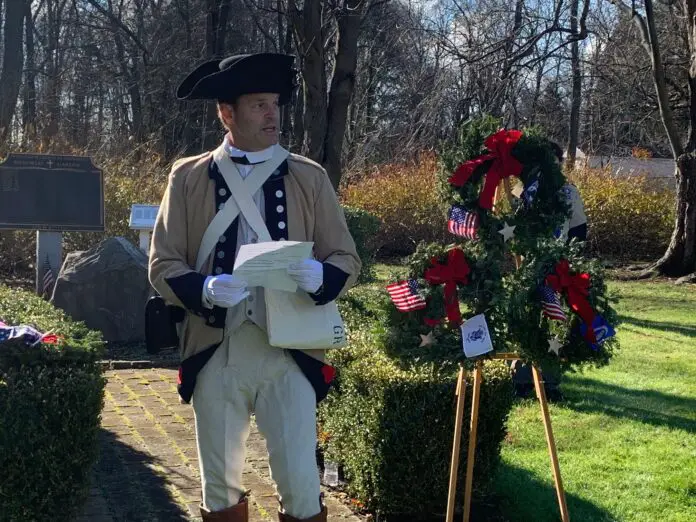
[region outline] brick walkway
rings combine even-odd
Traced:
[[[102,416],[101,455],[94,471],[93,485],[87,505],[76,522],[173,521],[199,521],[200,483],[193,420],[193,412],[191,406],[180,404],[176,388],[176,369],[130,369],[108,371],[105,404]],[[250,522],[276,521],[277,501],[270,477],[264,440],[253,425],[247,448],[247,461],[244,473],[245,487],[251,489]],[[330,522],[357,522],[363,519],[356,516],[335,496],[326,494]]]

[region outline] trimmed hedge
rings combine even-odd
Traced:
[[[39,345],[30,347],[17,340],[0,343],[0,485],[0,520],[10,522],[49,520],[54,521],[71,521],[81,507],[88,492],[90,472],[97,458],[100,422],[105,381],[98,363],[102,346],[100,334],[89,330],[81,323],[73,322],[61,312],[34,294],[0,285],[0,318],[9,325],[29,324],[44,332],[51,331],[62,337],[61,345]]]
[[[445,513],[446,506],[456,404],[455,389],[457,374],[456,364],[446,368],[427,362],[395,358],[387,355],[382,344],[385,333],[381,319],[384,310],[381,304],[383,291],[364,287],[353,289],[341,302],[342,312],[349,329],[350,345],[348,349],[330,352],[331,361],[338,367],[338,384],[320,406],[320,442],[326,461],[336,462],[341,466],[347,482],[346,491],[369,510],[382,514],[413,516]],[[500,457],[500,448],[506,433],[505,423],[513,403],[513,390],[509,369],[503,362],[489,362],[484,367],[475,469],[475,495],[480,498],[489,492]],[[468,440],[468,422],[464,422],[459,484],[463,486]],[[465,420],[471,414],[468,403],[465,409]],[[459,507],[463,499],[458,495]],[[470,387],[466,397],[471,398]]]

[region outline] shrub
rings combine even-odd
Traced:
[[[383,223],[375,239],[375,243],[381,255],[404,255],[412,253],[419,241],[443,242],[447,236],[446,213],[437,194],[438,174],[439,168],[436,156],[432,153],[424,153],[415,162],[387,164],[379,167],[373,172],[353,180],[342,189],[341,196],[342,202],[346,205],[363,209],[375,215]]]
[[[380,227],[380,222],[378,218],[370,213],[358,208],[343,206],[344,211],[348,227],[355,242],[357,251],[362,263],[362,267],[360,275],[358,279],[358,283],[364,283],[372,281],[375,276],[374,268],[376,253],[376,244],[375,239]]]
[[[621,176],[613,175],[609,169],[599,169],[579,168],[567,174],[568,178],[577,186],[582,196],[588,220],[588,245],[593,255],[630,260],[646,260],[653,259],[663,254],[669,243],[675,220],[675,194],[673,190],[644,175]]]
[[[71,521],[87,495],[91,468],[96,460],[98,448],[99,418],[102,407],[105,382],[98,364],[102,344],[100,334],[89,330],[81,323],[71,321],[63,313],[33,294],[0,286],[0,319],[9,324],[31,324],[41,331],[51,331],[62,337],[61,345],[38,345],[30,347],[17,340],[0,342],[0,470],[0,520],[9,522],[35,520]]]
[[[412,515],[445,512],[446,506],[455,412],[456,365],[446,368],[418,361],[406,367],[386,354],[379,342],[384,334],[381,318],[382,307],[376,291],[364,287],[353,289],[340,305],[349,328],[350,349],[330,352],[331,361],[338,366],[338,384],[319,408],[321,443],[326,460],[336,462],[343,468],[349,494],[371,511],[386,514]],[[484,366],[475,468],[475,494],[478,498],[488,492],[500,454],[500,447],[505,435],[505,422],[512,405],[513,396],[509,370],[504,363],[492,362]],[[466,449],[468,442],[468,424],[465,420],[459,469],[459,484],[463,487],[466,465]],[[465,418],[471,413],[467,403]]]

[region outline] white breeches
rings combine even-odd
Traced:
[[[203,507],[210,511],[217,511],[236,504],[245,491],[241,483],[251,414],[254,413],[259,430],[266,440],[272,477],[284,512],[301,520],[315,515],[320,512],[320,486],[316,458],[316,397],[312,387],[292,358],[286,351],[269,345],[266,333],[253,324],[246,322],[220,346],[198,375],[192,402],[195,418],[198,451],[202,480]]]

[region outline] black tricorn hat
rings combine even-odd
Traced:
[[[293,67],[295,57],[291,55],[271,53],[237,55],[205,62],[198,66],[182,81],[177,90],[177,98],[181,100],[208,99],[231,102],[243,94],[264,93],[279,93],[279,103],[283,105],[289,102],[296,84],[296,71]]]

